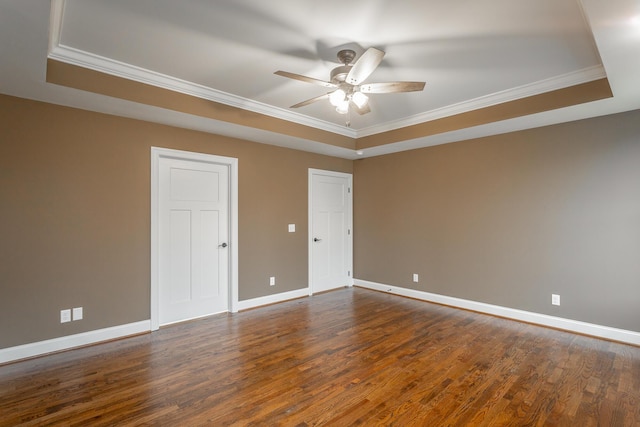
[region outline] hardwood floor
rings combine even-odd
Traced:
[[[357,288],[345,289],[234,314],[226,314],[164,328],[153,333],[7,365],[0,367],[0,426],[64,425],[68,426],[135,425],[188,426],[264,425],[303,426],[319,425],[472,426],[640,426],[640,348],[577,335]]]

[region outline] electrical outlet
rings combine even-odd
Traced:
[[[419,275],[414,273],[413,276],[413,282],[418,283],[419,281]]]
[[[560,306],[560,295],[556,294],[552,294],[552,305]]]
[[[295,224],[288,224],[288,232],[293,233],[291,232],[295,232]]]
[[[72,321],[71,320],[71,310],[69,309],[65,309],[60,311],[60,323],[64,323]]]
[[[72,320],[75,321],[83,319],[83,308],[81,307],[76,307],[78,308],[73,308],[72,313]]]
[[[275,277],[270,277],[269,281],[269,285],[271,286],[275,286]]]

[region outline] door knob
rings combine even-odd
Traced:
[[[223,243],[218,246],[219,247],[226,248],[228,246],[227,243]]]
[[[322,240],[323,239],[318,238],[314,238],[313,240],[314,242],[318,242]]]

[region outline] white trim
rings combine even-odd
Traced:
[[[126,79],[143,83],[273,117],[352,138],[360,138],[474,110],[584,83],[607,77],[603,65],[597,65],[542,80],[429,111],[410,117],[383,123],[358,130],[353,129],[334,123],[312,117],[287,109],[263,103],[133,65],[98,55],[62,44],[60,37],[62,30],[65,0],[52,0],[50,36],[48,58]]]
[[[63,19],[64,16],[65,0],[51,0],[50,19],[50,32],[49,39],[48,54],[49,54],[60,45],[61,36]]]
[[[354,138],[357,134],[355,130],[344,126],[311,117],[288,109],[277,107],[198,84],[112,59],[60,44],[50,47],[48,58],[107,74],[126,79],[216,102],[226,105],[308,126],[349,137]],[[52,34],[57,33],[52,29]]]
[[[563,318],[479,302],[436,294],[357,279],[355,279],[355,286],[399,295],[412,298],[469,310],[530,323],[564,330],[577,333],[640,346],[640,332],[626,330]]]
[[[1,349],[0,350],[0,364],[6,363],[59,351],[65,350],[125,337],[150,331],[150,321],[146,320],[133,323],[121,325],[62,337],[58,338]]]
[[[312,230],[313,218],[312,202],[313,198],[313,187],[312,183],[314,175],[320,175],[344,178],[348,179],[348,185],[350,189],[348,200],[348,222],[347,226],[351,231],[350,239],[348,241],[348,245],[346,257],[349,270],[351,272],[350,279],[351,279],[347,285],[350,287],[354,284],[353,278],[354,274],[353,269],[353,238],[354,234],[353,219],[353,174],[333,171],[324,170],[309,168],[308,173],[308,296],[313,295],[312,280],[313,275],[312,256],[313,228]]]
[[[308,252],[307,250],[308,257],[308,280],[307,287],[308,295],[310,296],[313,294],[312,287],[313,280],[312,279],[313,270],[312,267],[312,248],[313,232],[312,228],[313,220],[312,197],[313,192],[312,177],[312,169],[310,168],[308,172],[308,227]]]
[[[358,130],[357,138],[373,135],[384,132],[460,114],[516,100],[597,80],[606,77],[606,73],[602,65],[594,66],[517,87],[483,96],[477,98],[446,106],[395,121],[390,121]]]
[[[230,311],[234,313],[238,311],[239,291],[239,259],[238,254],[239,240],[238,236],[239,230],[239,167],[237,158],[226,158],[231,160],[230,169],[230,184],[229,203],[231,223],[230,224],[230,239],[233,243],[230,248],[231,253],[229,279],[231,284],[230,295]]]
[[[266,305],[273,304],[290,300],[309,296],[309,291],[305,288],[303,288],[298,290],[290,291],[272,295],[265,296],[247,300],[239,301],[238,304],[238,311],[240,311],[258,307]]]
[[[158,241],[159,231],[158,210],[159,196],[158,192],[159,168],[159,160],[163,157],[227,165],[230,171],[229,178],[229,206],[230,236],[229,246],[230,252],[229,278],[230,286],[228,310],[232,312],[238,312],[238,175],[238,159],[229,157],[155,147],[151,147],[151,248],[151,286],[150,296],[151,330],[159,330],[159,293],[158,272],[159,264]]]

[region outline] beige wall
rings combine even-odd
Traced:
[[[150,146],[157,146],[239,158],[239,295],[241,300],[307,287],[307,168],[352,172],[351,161],[122,118],[4,96],[0,96],[0,308],[0,348],[12,346],[149,319],[150,263]],[[60,309],[84,306],[84,321],[59,324]],[[277,276],[277,287],[268,287],[268,276]],[[296,233],[287,233],[287,223],[296,223]]]
[[[239,158],[239,289],[241,301],[307,286],[307,171],[308,167],[354,173],[355,277],[362,279],[627,329],[640,332],[640,111],[362,160],[355,162],[202,133],[14,98],[0,95],[0,349],[17,345],[149,319],[150,224],[150,146],[158,146]],[[59,310],[83,305],[85,320],[60,325]],[[550,306],[551,292],[562,294],[562,306]],[[276,288],[268,287],[268,276],[277,276]],[[287,233],[287,223],[297,224],[297,233]],[[411,283],[411,273],[420,273],[420,284]]]
[[[636,331],[640,331],[640,111],[628,113],[360,160],[354,163],[354,268],[355,278]],[[560,294],[562,306],[550,305],[552,292]],[[420,283],[412,284],[412,273],[419,273]]]

